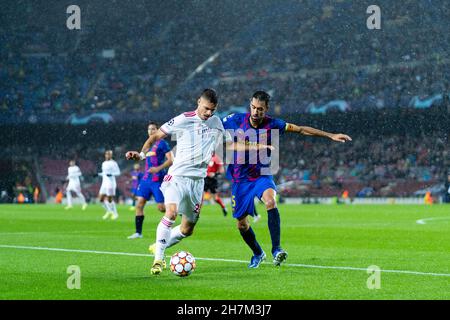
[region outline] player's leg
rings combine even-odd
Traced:
[[[222,209],[223,214],[225,217],[228,213],[224,204],[217,191],[218,187],[218,182],[217,178],[209,178],[209,188],[211,192],[211,195],[215,202],[219,204]]]
[[[72,197],[71,190],[73,189],[67,188],[66,190],[67,206],[65,207],[66,211],[67,209],[71,209],[73,207],[72,204]]]
[[[165,213],[157,227],[156,234],[156,241],[150,248],[153,252],[155,257],[153,265],[150,272],[155,275],[160,274],[165,264],[164,261],[164,253],[171,236],[172,226],[175,222],[179,208],[180,201],[183,199],[183,183],[180,181],[176,181],[178,177],[172,177],[171,180],[164,182],[161,186],[161,190],[164,195],[165,209]]]
[[[82,210],[85,210],[87,206],[86,200],[84,196],[81,191],[81,187],[79,186],[77,186],[75,190],[76,195],[81,199],[82,205]]]
[[[287,252],[281,248],[280,240],[281,236],[280,219],[280,215],[277,207],[276,198],[276,192],[274,188],[267,188],[263,193],[261,198],[265,205],[268,213],[268,225],[270,233],[272,244],[272,249],[273,261],[276,266],[279,266],[282,262],[286,260],[287,256]]]
[[[175,222],[177,215],[177,203],[166,203],[166,210],[165,214],[161,220],[157,227],[156,234],[156,241],[154,247],[154,261],[151,270],[151,274],[157,275],[161,273],[163,268],[164,268],[165,250],[169,241],[172,229],[172,226]]]
[[[116,194],[116,184],[111,184],[113,185],[108,186],[108,196],[109,204],[113,214],[111,218],[112,220],[116,220],[119,217],[115,201],[114,199]]]
[[[248,246],[252,251],[254,253],[248,266],[250,268],[258,268],[261,263],[265,260],[266,256],[264,252],[258,242],[255,234],[249,223],[247,214],[238,218],[237,223],[237,227],[243,239]]]
[[[137,200],[136,204],[135,227],[135,233],[127,238],[130,238],[128,239],[142,238],[142,233],[143,223],[145,218],[144,211],[144,207],[146,202],[150,200],[152,193],[149,183],[147,180],[141,182],[136,190],[136,194]]]
[[[170,247],[178,243],[183,239],[192,235],[200,214],[202,197],[202,194],[204,190],[203,183],[204,183],[202,179],[194,180],[187,181],[190,186],[186,186],[188,190],[187,195],[180,203],[178,208],[178,212],[182,212],[182,219],[181,224],[175,227],[171,231],[170,238],[167,244],[166,248]],[[152,251],[151,247],[149,251]]]
[[[196,223],[194,222],[189,221],[189,219],[184,215],[183,215],[181,224],[177,226],[172,229],[169,241],[166,248],[167,248],[171,247],[178,243],[185,238],[191,236],[193,233]]]
[[[215,202],[219,204],[222,209],[223,215],[226,216],[227,216],[228,213],[226,207],[223,202],[218,193],[212,193],[212,197],[214,198]]]
[[[108,196],[109,204],[112,211],[112,215],[111,219],[115,220],[119,217],[115,201],[114,196]]]
[[[135,211],[136,207],[137,199],[136,192],[133,188],[131,191],[132,195],[132,206],[130,206],[129,210],[131,211]]]
[[[105,220],[109,218],[110,215],[112,215],[112,211],[110,207],[107,195],[104,193],[102,192],[107,192],[105,191],[101,191],[102,193],[101,192],[99,196],[99,200],[102,204],[102,205],[106,212],[105,213],[102,218],[103,219]]]
[[[232,199],[233,217],[237,219],[237,227],[243,240],[252,251],[253,255],[248,266],[250,268],[257,268],[265,258],[265,254],[261,247],[256,239],[256,236],[248,221],[248,212],[254,213],[254,194],[252,191],[253,187],[253,183],[241,183],[239,184],[233,184],[232,189]]]
[[[135,218],[135,233],[128,237],[128,239],[131,239],[142,238],[142,232],[143,224],[145,217],[144,212],[144,208],[147,201],[143,196],[138,196],[137,199],[135,206],[136,211]]]

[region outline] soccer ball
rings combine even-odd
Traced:
[[[170,269],[174,274],[178,276],[183,277],[190,275],[194,270],[196,266],[195,259],[192,254],[186,251],[181,251],[172,255],[170,262]]]

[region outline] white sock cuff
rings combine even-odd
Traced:
[[[166,227],[171,228],[171,226],[176,222],[173,220],[171,220],[167,218],[165,216],[161,219],[161,223],[166,226]]]

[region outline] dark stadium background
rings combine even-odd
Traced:
[[[38,201],[44,201],[55,195],[56,188],[62,188],[69,158],[77,159],[84,174],[84,183],[90,198],[95,198],[99,181],[96,177],[105,148],[112,148],[123,172],[119,185],[121,196],[125,198],[131,164],[124,161],[124,151],[140,148],[146,137],[146,125],[149,120],[164,121],[181,112],[194,109],[196,94],[205,87],[214,87],[220,94],[220,115],[246,109],[251,94],[258,89],[268,90],[273,96],[271,113],[290,122],[350,134],[354,142],[343,145],[332,145],[329,141],[286,135],[281,146],[281,169],[276,178],[279,183],[291,182],[280,195],[302,197],[337,196],[349,189],[350,196],[423,197],[417,191],[430,189],[436,199],[446,200],[446,181],[450,163],[448,138],[449,128],[449,91],[450,71],[448,26],[450,9],[448,1],[375,1],[381,8],[382,30],[368,30],[366,25],[368,1],[251,1],[31,1],[2,1],[0,39],[0,188],[2,202],[12,202],[20,191],[32,198],[32,190],[37,186],[42,190]],[[76,3],[81,9],[81,30],[67,30],[66,7]],[[112,49],[115,58],[104,58]]]

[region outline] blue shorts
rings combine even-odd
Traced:
[[[132,195],[135,196],[137,195],[137,188],[132,188],[131,191]]]
[[[249,181],[237,183],[233,183],[232,188],[232,199],[233,217],[238,219],[246,215],[254,216],[256,211],[255,209],[254,198],[256,197],[261,200],[263,194],[265,190],[270,189],[276,190],[276,186],[274,182],[272,177],[263,176],[254,181]]]
[[[160,190],[161,184],[161,182],[155,182],[151,181],[141,180],[137,189],[136,196],[138,197],[142,197],[148,201],[151,198],[152,194],[154,198],[156,203],[164,203],[164,197],[162,191]]]

